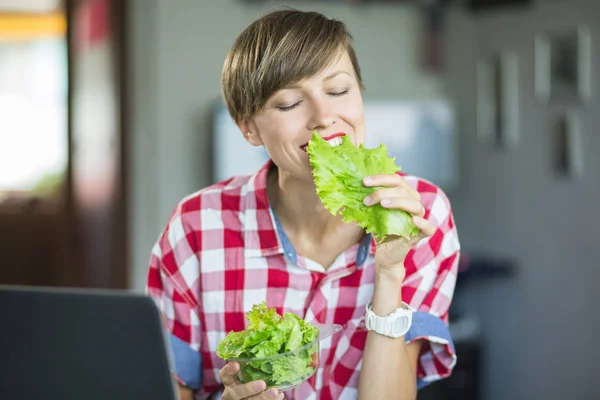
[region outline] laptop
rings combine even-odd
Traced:
[[[157,307],[149,297],[126,292],[85,289],[0,286],[0,399],[118,400],[176,400],[176,385],[170,372],[170,359]]]

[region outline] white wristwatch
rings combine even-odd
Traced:
[[[374,331],[379,334],[395,338],[403,337],[410,329],[412,322],[412,312],[409,306],[403,302],[401,308],[397,308],[391,313],[385,317],[378,316],[371,310],[371,301],[366,306],[365,324],[367,329]]]

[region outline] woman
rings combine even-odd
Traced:
[[[243,31],[234,43],[223,67],[222,91],[229,110],[246,140],[253,146],[265,146],[272,160],[252,176],[233,177],[186,197],[177,206],[152,252],[148,281],[148,293],[156,299],[169,332],[182,399],[202,398],[221,393],[223,399],[276,399],[284,396],[261,381],[240,384],[234,379],[240,365],[226,363],[216,356],[217,345],[229,332],[245,329],[244,313],[262,300],[279,312],[292,312],[312,323],[341,323],[344,329],[322,345],[320,366],[314,377],[285,394],[287,398],[394,399],[415,399],[418,386],[450,375],[456,359],[446,323],[457,271],[459,244],[448,199],[436,186],[415,177],[397,174],[366,177],[363,185],[382,187],[363,200],[365,204],[401,209],[411,214],[422,235],[412,240],[398,238],[378,244],[360,227],[328,213],[317,196],[305,147],[315,129],[325,139],[347,134],[355,146],[366,141],[360,69],[345,25],[317,13],[288,10],[266,14]],[[388,316],[395,310],[394,317],[402,327],[395,335],[365,322],[365,314],[375,318]]]

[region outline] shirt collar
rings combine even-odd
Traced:
[[[260,170],[250,177],[243,192],[242,208],[244,216],[245,257],[263,257],[276,254],[284,254],[291,263],[297,264],[297,253],[286,234],[278,218],[270,205],[266,189],[268,172],[274,165],[270,159]],[[367,234],[360,243],[357,256],[357,266],[361,266],[366,260],[368,255],[375,254],[376,245],[372,235]]]
[[[369,249],[369,254],[371,255],[375,255],[376,251],[376,244],[375,239],[371,234],[371,239]]]
[[[266,190],[267,176],[269,171],[274,164],[270,159],[266,164],[250,177],[242,189],[241,209],[244,233],[244,253],[245,257],[263,257],[271,255],[284,253],[283,247],[278,236],[274,221],[274,216],[270,207]]]

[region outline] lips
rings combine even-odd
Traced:
[[[336,146],[342,143],[342,141],[341,137],[345,136],[346,134],[342,132],[338,132],[323,138],[323,140],[327,141],[331,146]],[[299,147],[301,150],[305,152],[308,145],[308,142]],[[341,139],[336,139],[336,138],[340,138]]]

